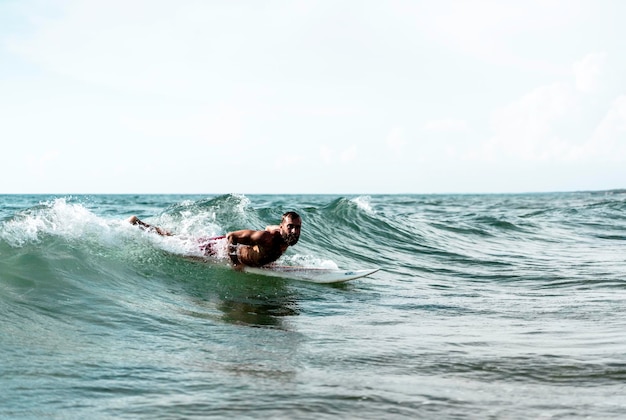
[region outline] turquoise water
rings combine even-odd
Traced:
[[[511,195],[251,196],[98,195],[94,196],[0,196],[0,417],[5,418],[399,418],[620,418],[626,411],[626,193],[610,192]],[[225,263],[209,264],[182,257],[197,252],[193,238],[277,223],[285,210],[296,210],[304,217],[302,238],[281,260],[287,264],[345,268],[382,267],[375,275],[333,287],[233,272]],[[177,233],[176,237],[159,237],[129,226],[124,220],[133,214]]]

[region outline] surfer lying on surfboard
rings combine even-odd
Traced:
[[[269,226],[264,230],[259,231],[246,229],[230,232],[224,236],[212,238],[203,238],[199,240],[201,250],[208,256],[217,254],[216,248],[219,239],[226,238],[229,256],[235,269],[243,266],[260,267],[275,261],[286,251],[288,247],[296,244],[300,237],[302,221],[300,216],[295,212],[291,211],[283,214],[280,225],[274,226]],[[136,216],[132,216],[128,219],[129,223],[164,236],[171,236],[171,233],[159,227],[153,226],[140,220]]]

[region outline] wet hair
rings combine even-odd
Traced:
[[[289,212],[284,213],[282,217],[282,221],[283,221],[287,218],[291,218],[293,220],[297,219],[301,219],[301,218],[298,213],[297,213],[293,211],[289,211]]]

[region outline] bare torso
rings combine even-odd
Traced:
[[[285,251],[287,247],[278,232],[271,232],[271,235],[267,235],[267,240],[261,244],[253,245],[237,245],[237,256],[240,263],[249,266],[258,267],[276,261]]]

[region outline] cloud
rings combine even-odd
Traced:
[[[49,150],[42,154],[36,155],[30,155],[26,156],[26,165],[29,169],[29,173],[33,174],[38,174],[39,177],[47,177],[50,168],[55,162],[59,160],[61,153],[57,150]]]
[[[281,170],[287,168],[291,168],[299,165],[303,160],[303,156],[288,155],[290,156],[280,156],[274,160],[274,165],[276,169]]]
[[[355,145],[351,145],[351,146],[341,152],[340,157],[341,162],[351,162],[356,160],[357,154],[357,146]]]
[[[321,145],[319,149],[320,158],[324,164],[329,165],[334,164],[336,157],[340,162],[345,163],[355,161],[357,157],[357,153],[358,149],[356,145],[352,145],[346,148],[339,152],[336,152],[336,150],[325,145]]]
[[[566,116],[577,104],[577,99],[573,90],[567,83],[556,83],[551,85],[539,87],[508,105],[493,112],[491,119],[491,127],[494,134],[489,141],[485,142],[479,151],[469,156],[473,159],[485,160],[495,160],[503,158],[526,161],[537,161],[559,159],[566,153],[569,147],[554,131],[553,124]]]
[[[41,7],[33,7],[27,13],[27,19],[36,20],[30,31],[15,32],[6,44],[10,51],[49,71],[91,84],[110,86],[126,91],[165,94],[177,97],[192,97],[204,99],[228,94],[235,95],[245,90],[271,85],[274,95],[277,87],[294,89],[294,85],[301,85],[316,92],[317,85],[356,83],[365,65],[379,67],[372,46],[386,52],[389,42],[373,43],[379,38],[372,29],[368,13],[375,14],[379,7],[365,7],[355,14],[352,7],[337,7],[331,2],[313,2],[305,7],[302,2],[207,2],[200,0],[180,2],[141,0],[96,2],[69,0],[54,3],[52,11],[42,12]],[[311,105],[307,112],[325,115],[345,115],[355,112],[343,104],[322,103]],[[345,55],[346,48],[354,52]]]
[[[469,131],[469,127],[466,121],[458,119],[446,118],[448,119],[443,119],[435,120],[427,122],[424,126],[424,130],[428,131],[439,132],[462,132]]]
[[[178,140],[192,139],[205,144],[222,144],[236,142],[242,138],[242,113],[233,107],[221,106],[216,109],[200,109],[188,115],[174,118],[140,118],[127,116],[122,118],[122,123],[131,130],[153,138],[174,138]]]
[[[403,14],[414,16],[420,27],[428,36],[462,52],[499,65],[511,65],[526,69],[559,73],[563,70],[551,60],[539,59],[537,54],[529,55],[520,42],[520,38],[546,43],[546,33],[551,34],[560,31],[564,32],[573,27],[585,18],[586,3],[572,0],[554,0],[550,1],[530,0],[521,2],[494,0],[479,0],[473,1],[453,0],[445,3],[444,7],[438,2],[421,2],[399,1],[394,4]]]
[[[594,53],[586,56],[581,60],[575,63],[573,67],[576,83],[576,88],[583,93],[597,93],[601,87],[601,77],[603,76],[605,69],[607,54],[605,53]]]
[[[320,117],[318,116],[327,117],[345,117],[359,115],[360,110],[355,107],[341,106],[323,106],[315,107],[305,105],[297,107],[289,107],[284,110],[286,112],[295,115],[310,117]]]
[[[328,146],[324,145],[321,145],[319,151],[320,157],[323,162],[327,165],[331,164],[333,160],[333,151]]]
[[[470,160],[482,161],[574,163],[581,164],[595,164],[613,162],[626,162],[626,95],[622,95],[614,100],[606,114],[589,134],[569,129],[576,124],[582,102],[586,97],[566,83],[556,83],[535,89],[518,100],[494,112],[491,121],[493,136],[474,152],[469,153],[465,157]]]
[[[387,136],[385,140],[387,147],[395,153],[400,154],[403,150],[407,142],[405,136],[404,129],[400,127],[393,127]]]
[[[612,104],[609,110],[594,131],[589,141],[584,144],[574,152],[574,158],[581,160],[583,159],[604,162],[622,162],[626,163],[626,95],[620,95]]]
[[[34,23],[32,32],[17,32],[6,41],[9,50],[49,71],[92,84],[104,85],[135,92],[153,92],[175,96],[208,97],[242,85],[233,86],[229,81],[235,77],[246,83],[255,79],[257,73],[275,74],[281,58],[288,57],[281,48],[285,42],[284,32],[291,29],[280,26],[298,25],[281,14],[294,10],[291,6],[284,8],[258,6],[253,2],[242,3],[226,2],[217,6],[202,1],[192,0],[182,3],[149,0],[90,2],[72,0],[54,3],[55,10],[42,11],[40,7],[27,10],[28,18]],[[290,16],[295,20],[301,15]]]

